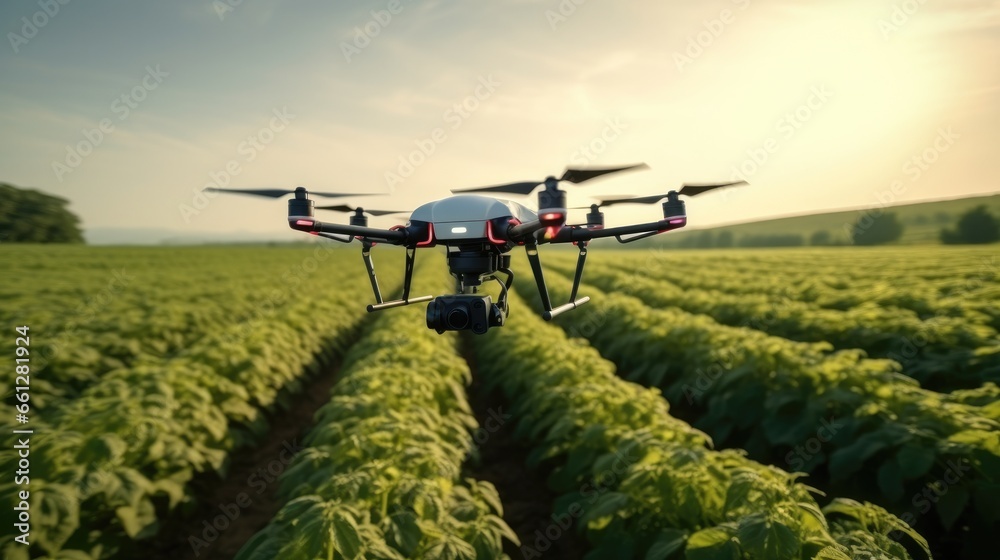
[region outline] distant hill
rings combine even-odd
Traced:
[[[804,245],[810,245],[810,239],[818,232],[827,231],[830,244],[850,245],[849,230],[865,213],[876,212],[879,208],[871,208],[797,216],[701,229],[684,230],[666,235],[654,237],[647,245],[680,247],[685,246],[706,246],[704,242],[711,242],[712,247],[720,239],[732,238],[733,246],[740,246],[750,238],[760,240],[766,238],[786,238],[791,242],[798,238],[804,239]],[[1000,218],[1000,194],[901,205],[885,208],[884,211],[896,213],[906,228],[898,245],[940,244],[939,235],[941,229],[955,226],[960,216],[967,211],[979,205],[986,205],[993,215]]]

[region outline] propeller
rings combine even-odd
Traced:
[[[562,181],[578,184],[603,175],[624,171],[636,169],[649,168],[645,163],[622,167],[606,168],[591,168],[587,169],[577,168],[567,168],[562,176],[557,179],[551,176],[541,181],[526,181],[493,186],[468,189],[451,190],[454,193],[491,192],[527,195],[543,184],[555,186]]]
[[[359,207],[354,207],[347,205],[335,205],[331,206],[318,206],[314,209],[321,210],[328,210],[342,212],[360,212],[369,214],[373,216],[381,216],[406,213],[405,211],[376,210],[370,209],[366,209]]]
[[[746,181],[735,181],[737,182],[719,183],[685,183],[679,191],[672,191],[680,195],[691,196],[696,196],[710,191],[716,189],[743,184],[747,184]],[[607,199],[599,198],[600,203],[592,206],[609,206],[615,204],[625,203],[654,204],[668,197],[670,193],[666,194],[637,197],[611,198]]]
[[[208,187],[203,190],[211,192],[216,192],[246,194],[274,198],[278,198],[288,195],[295,194],[297,190],[271,189],[227,189],[212,187]],[[308,191],[309,194],[326,197],[369,196],[374,193],[332,193]]]

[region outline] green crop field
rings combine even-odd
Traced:
[[[0,349],[8,365],[0,375],[4,395],[0,551],[9,559],[476,559],[508,558],[693,560],[766,559],[994,559],[1000,520],[1000,267],[996,247],[927,246],[691,251],[592,251],[582,292],[591,303],[546,324],[526,259],[515,250],[516,279],[508,323],[481,336],[427,330],[423,304],[367,314],[372,291],[357,252],[320,245],[298,246],[130,247],[0,246]],[[418,254],[414,294],[444,294],[453,287],[440,253],[428,250]],[[575,253],[541,249],[549,290],[561,302],[570,292]],[[382,292],[399,293],[403,253],[389,248],[377,254]]]

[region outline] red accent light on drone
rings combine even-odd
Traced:
[[[434,232],[433,223],[428,223],[428,238],[424,241],[416,243],[418,247],[423,247],[432,245],[434,241]]]
[[[296,225],[301,226],[313,227],[315,223],[315,222],[308,220],[303,220],[299,219],[301,220],[296,220]]]
[[[549,222],[562,221],[564,218],[564,214],[555,212],[550,212],[541,215],[540,220],[544,222]]]
[[[487,223],[487,237],[490,243],[497,245],[505,245],[506,241],[495,237],[493,229],[493,222],[489,221]]]
[[[685,225],[687,221],[685,217],[673,217],[663,220],[667,222],[668,226],[658,230],[658,233],[662,233],[676,229]]]

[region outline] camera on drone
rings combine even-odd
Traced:
[[[430,302],[427,308],[426,320],[428,328],[435,329],[439,334],[449,331],[471,330],[475,334],[485,334],[489,328],[503,326],[505,317],[499,305],[494,304],[490,295],[450,295],[437,297]]]

